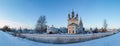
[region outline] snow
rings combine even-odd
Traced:
[[[36,42],[25,39],[20,38],[12,36],[13,35],[10,35],[7,33],[0,31],[0,46],[119,46],[120,44],[120,33],[115,34],[110,36],[98,39],[85,42],[78,43],[68,44],[49,44]]]
[[[67,34],[21,34],[21,36],[31,40],[40,42],[51,43],[60,43],[58,44],[65,43],[73,43],[86,41],[95,39],[104,37],[110,35],[114,34],[112,33],[114,32],[108,32],[104,33],[97,33],[91,34],[93,33],[89,34],[75,34],[71,35]]]
[[[0,31],[0,46],[39,46],[40,44],[36,45],[37,44],[37,42],[29,41],[30,40],[22,39],[22,38],[14,37],[14,36],[10,35],[7,33]],[[42,43],[41,44],[42,44]]]

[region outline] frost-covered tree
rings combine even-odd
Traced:
[[[40,16],[37,22],[36,29],[35,27],[36,32],[41,33],[47,32],[46,31],[47,27],[46,22],[47,24],[46,17],[44,16]]]
[[[96,27],[93,31],[93,33],[98,33],[98,28]]]
[[[47,33],[50,34],[55,34],[59,33],[58,30],[58,28],[55,28],[52,24],[52,27],[49,27],[48,25],[47,29]]]
[[[103,28],[103,32],[106,32],[107,31],[107,27],[108,25],[106,20],[104,20]]]
[[[92,28],[90,28],[89,33],[93,33],[92,30],[93,32]]]
[[[12,30],[8,27],[10,26],[5,26],[1,29],[4,31],[10,31]]]
[[[61,33],[67,33],[67,28],[65,27],[60,27],[59,30]]]
[[[11,28],[11,32],[15,32],[14,33],[16,32],[16,28]]]
[[[18,33],[22,33],[22,31],[23,31],[21,27],[18,29]]]

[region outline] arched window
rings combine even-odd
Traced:
[[[74,33],[74,30],[71,32]]]
[[[74,30],[74,27],[73,28]]]
[[[69,29],[69,33],[72,33],[70,31]]]

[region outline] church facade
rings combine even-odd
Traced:
[[[68,30],[68,34],[77,34],[84,33],[84,29],[81,17],[79,21],[78,16],[78,12],[76,15],[73,10],[71,14],[69,12],[68,15],[68,27],[67,25]]]

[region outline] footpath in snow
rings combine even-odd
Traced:
[[[0,31],[0,46],[120,46],[120,33],[115,34],[110,36],[98,39],[85,42],[80,43],[68,44],[52,44],[40,43],[28,40],[16,37],[15,37],[4,32]]]

